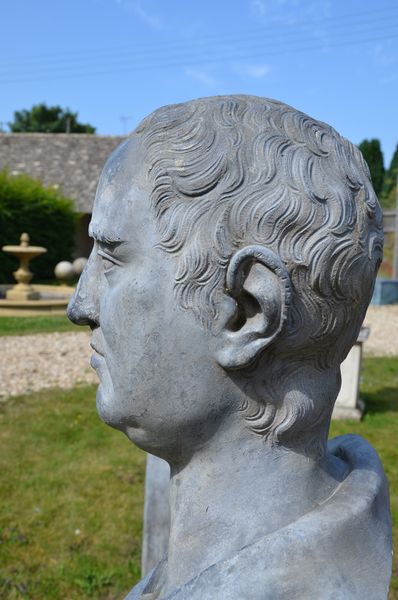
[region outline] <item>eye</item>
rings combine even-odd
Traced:
[[[125,264],[116,258],[112,252],[112,249],[106,250],[102,247],[97,250],[97,254],[103,259],[103,263],[104,273],[109,272],[113,267],[118,266],[122,266]]]

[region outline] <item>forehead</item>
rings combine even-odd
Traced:
[[[100,177],[95,199],[92,220],[90,226],[90,234],[98,238],[107,238],[112,241],[121,241],[126,239],[127,232],[131,230],[132,220],[138,210],[142,211],[145,207],[149,207],[148,194],[143,185],[145,179],[143,165],[143,157],[139,140],[132,137],[119,146],[111,155],[105,165]]]
[[[140,138],[137,136],[132,136],[127,139],[114,150],[106,162],[101,174],[98,189],[111,185],[124,185],[132,176],[135,180],[140,178],[140,167],[142,166],[143,160]]]

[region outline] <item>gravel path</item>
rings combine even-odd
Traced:
[[[19,336],[10,336],[0,337],[1,356],[0,367],[0,401],[4,400],[9,396],[17,395],[50,387],[70,388],[80,383],[94,383],[98,381],[95,373],[89,363],[92,350],[89,344],[90,332],[79,332],[77,333],[55,333]]]
[[[8,336],[0,338],[1,355],[0,368],[0,401],[6,400],[8,396],[13,396],[50,387],[70,388],[80,383],[97,383],[96,375],[89,365],[90,358],[92,351],[89,345],[90,333],[85,332],[75,333],[56,333],[21,336]],[[372,328],[370,335],[364,346],[364,355],[383,356],[398,355],[398,305],[384,306],[370,306],[364,323]]]

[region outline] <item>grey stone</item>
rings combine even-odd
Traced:
[[[170,529],[167,554],[128,595],[128,599],[332,599],[386,599],[391,569],[391,532],[387,483],[377,454],[364,439],[348,435],[327,443],[330,419],[340,385],[340,365],[358,337],[382,255],[382,214],[370,182],[369,173],[359,150],[329,127],[280,102],[248,96],[228,96],[203,99],[159,109],[149,116],[110,157],[100,178],[90,229],[95,244],[68,310],[72,321],[92,326],[93,365],[100,379],[96,406],[103,421],[125,433],[138,446],[170,464]]]
[[[359,391],[362,362],[363,344],[369,336],[369,327],[362,327],[358,338],[345,359],[341,364],[341,377],[342,381],[340,390],[335,403],[332,415],[332,419],[343,419],[360,420],[365,409],[365,405],[363,401],[359,396]]]
[[[147,460],[145,487],[145,497],[142,554],[141,561],[141,572],[144,576],[155,567],[161,560],[167,551],[170,529],[169,483],[170,481],[170,468],[168,463],[162,459],[149,454]]]
[[[0,133],[0,170],[6,169],[13,175],[26,174],[48,186],[53,186],[72,199],[76,211],[82,213],[91,213],[94,196],[99,176],[108,156],[125,138],[121,136],[104,136],[88,134],[11,133]]]

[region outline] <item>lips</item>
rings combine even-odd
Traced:
[[[98,346],[92,341],[91,340],[90,345],[94,351],[93,355],[91,356],[90,363],[91,367],[96,370],[100,367],[101,363],[103,363],[104,359],[104,355],[103,353]]]
[[[96,370],[103,364],[104,359],[103,355],[100,354],[95,351],[93,355],[91,356],[90,363],[91,367]]]
[[[90,345],[94,351],[92,356],[90,362],[91,367],[97,371],[100,367],[105,365],[104,353],[103,348],[103,342],[102,333],[100,328],[96,328],[93,332],[91,338]]]
[[[93,330],[91,338],[90,345],[95,352],[99,355],[103,357],[104,356],[103,345],[104,347],[104,342],[103,338],[102,333],[99,327],[98,327]]]
[[[95,352],[99,355],[103,357],[104,357],[104,353],[92,342],[90,342],[90,345]]]

